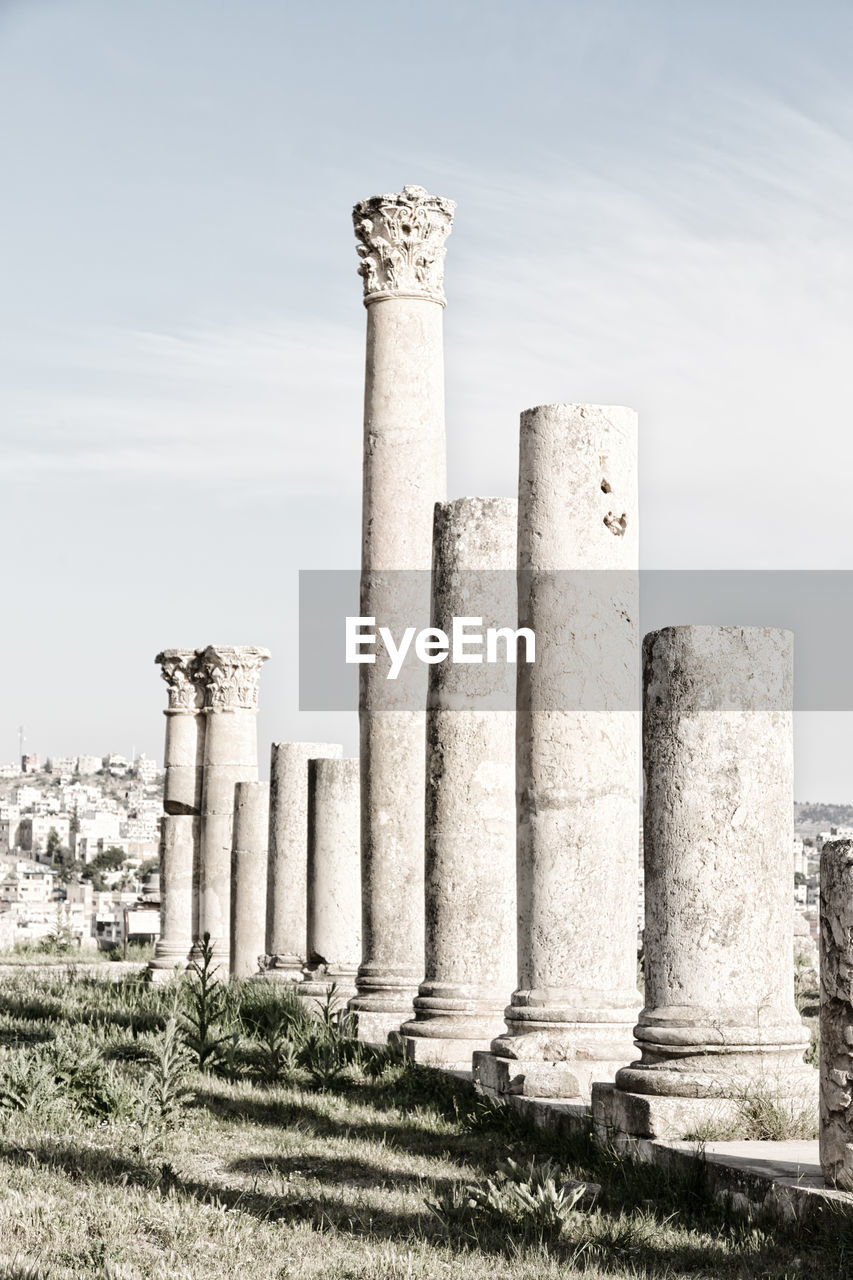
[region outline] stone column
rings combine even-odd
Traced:
[[[505,641],[501,641],[500,662],[487,663],[485,650],[469,644],[469,654],[481,661],[457,663],[446,660],[430,665],[427,725],[425,976],[414,1002],[415,1016],[401,1027],[409,1058],[422,1062],[470,1066],[471,1053],[487,1046],[503,1029],[503,1012],[516,978],[515,811],[515,665],[505,661]],[[515,628],[517,615],[516,566],[517,502],[502,498],[465,498],[436,506],[432,587],[432,625],[452,635],[453,618],[472,617],[483,628]],[[522,640],[519,658],[528,657]]]
[[[536,1096],[588,1098],[593,1079],[610,1079],[632,1048],[631,1030],[641,1001],[636,986],[639,805],[639,720],[637,454],[637,416],[628,408],[553,404],[526,411],[521,418],[518,549],[519,625],[534,629],[537,641],[535,664],[518,666],[517,797],[518,986],[506,1011],[507,1033],[493,1041],[492,1054],[474,1056],[480,1080],[490,1088]]]
[[[361,954],[360,901],[360,816],[359,761],[355,759],[317,759],[309,761],[308,772],[309,817],[308,870],[308,959],[304,980],[297,989],[301,997],[324,1000],[334,984],[335,998],[345,1002],[355,992],[355,978]]]
[[[192,947],[197,903],[198,846],[203,750],[204,718],[201,714],[203,690],[200,684],[196,651],[191,649],[169,649],[158,654],[155,660],[168,687],[164,757],[164,816],[161,822],[160,862],[160,937],[156,945],[154,958],[149,964],[149,975],[153,981],[164,981],[178,969],[185,968]]]
[[[204,713],[206,719],[201,834],[199,934],[210,933],[215,957],[223,974],[228,970],[230,948],[230,901],[232,833],[235,785],[240,781],[257,781],[257,739],[256,720],[260,666],[269,656],[269,650],[253,647],[208,646],[199,657],[206,690]]]
[[[820,1111],[819,1148],[821,1169],[826,1183],[846,1191],[853,1191],[853,1034],[853,840],[839,839],[826,842],[821,852],[820,875]]]
[[[258,973],[264,950],[265,934],[267,851],[269,820],[269,784],[264,782],[237,782],[235,790],[232,836],[230,970],[232,978],[248,978]]]
[[[816,1073],[801,1062],[809,1038],[795,1007],[792,963],[791,854],[793,835],[793,650],[791,633],[771,628],[680,626],[649,633],[643,645],[645,807],[644,811],[646,1004],[634,1033],[642,1058],[617,1073],[615,1090],[602,1092],[598,1118],[623,1131],[644,1136],[683,1137],[701,1127],[737,1124],[738,1099],[758,1084],[784,1104],[816,1106]]]
[[[269,846],[265,951],[268,958],[264,976],[269,980],[301,981],[307,955],[308,761],[313,758],[340,758],[343,748],[338,744],[296,742],[273,744],[271,752]]]
[[[442,326],[444,242],[451,229],[453,202],[429,195],[420,187],[408,186],[400,193],[377,196],[357,204],[353,212],[367,315],[365,390],[361,612],[380,625],[428,626],[433,507],[445,497],[446,479]],[[386,680],[387,662],[378,655],[376,663],[360,666],[360,714],[362,817],[363,956],[358,976],[358,994],[351,1004],[360,1038],[381,1043],[407,1017],[423,971],[424,803],[426,670],[420,663],[411,680],[396,685]]]

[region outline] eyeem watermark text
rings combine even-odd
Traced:
[[[518,660],[519,640],[524,642],[524,663],[535,663],[535,634],[531,628],[483,627],[483,617],[454,617],[450,635],[440,628],[425,628],[419,631],[414,627],[405,627],[398,643],[389,627],[381,626],[377,629],[375,616],[347,616],[345,622],[345,655],[347,664],[376,663],[376,653],[369,651],[381,643],[392,661],[386,678],[396,680],[413,643],[415,657],[425,664],[439,663],[449,659],[452,663],[474,664],[503,662],[513,664]]]

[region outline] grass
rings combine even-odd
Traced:
[[[354,1046],[333,1010],[310,1020],[290,993],[264,984],[235,984],[222,991],[222,1048],[197,1070],[178,1033],[193,1005],[185,983],[151,989],[134,978],[108,984],[92,979],[63,980],[22,973],[0,983],[0,1275],[6,1280],[68,1280],[79,1277],[107,1280],[228,1280],[482,1280],[628,1279],[789,1280],[796,1276],[847,1277],[853,1272],[853,1221],[840,1216],[827,1226],[749,1222],[713,1204],[700,1160],[686,1177],[595,1148],[587,1137],[556,1142],[527,1128],[516,1114],[435,1071],[410,1067]],[[601,1186],[593,1201],[575,1193],[572,1181]]]

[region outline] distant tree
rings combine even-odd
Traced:
[[[159,872],[159,858],[152,858],[146,860],[141,864],[138,875],[140,880],[153,873]]]
[[[56,850],[52,858],[52,863],[56,867],[60,883],[67,884],[78,874],[81,864],[77,862],[70,848],[60,845]]]
[[[57,855],[61,847],[61,839],[58,832],[55,828],[51,827],[48,833],[46,845],[46,852],[49,857],[52,864],[57,861]]]
[[[795,886],[807,885],[807,878],[805,874],[797,870],[794,874],[794,882]]]
[[[91,882],[94,890],[99,892],[106,891],[107,885],[102,870],[95,866],[94,859],[93,862],[80,866],[79,873],[81,881],[86,881]]]
[[[97,871],[116,871],[122,866],[126,859],[126,854],[119,846],[110,846],[95,855],[91,864]]]

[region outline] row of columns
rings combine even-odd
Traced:
[[[415,186],[356,205],[354,218],[367,318],[361,612],[395,631],[428,616],[416,574],[432,560],[432,620],[489,612],[475,589],[457,590],[464,571],[505,563],[518,590],[518,622],[537,636],[536,663],[519,665],[516,713],[478,721],[480,689],[470,670],[448,663],[414,674],[397,706],[389,699],[382,660],[360,668],[364,954],[352,1009],[363,1039],[382,1039],[401,1028],[410,1055],[425,1060],[462,1060],[472,1047],[479,1080],[497,1091],[589,1099],[594,1082],[612,1082],[596,1101],[603,1120],[636,1124],[637,1096],[719,1103],[761,1072],[773,1071],[788,1095],[813,1084],[801,1063],[805,1035],[793,1005],[790,868],[792,810],[789,639],[782,633],[740,628],[671,628],[647,640],[645,693],[647,960],[645,1010],[636,984],[636,913],[640,783],[640,666],[636,415],[626,408],[583,405],[545,405],[522,414],[516,549],[504,560],[506,508],[485,498],[445,505],[441,339],[444,246],[453,206]],[[685,1113],[644,1107],[642,1124],[679,1129]],[[754,704],[756,674],[779,697],[769,710]],[[507,765],[513,735],[516,776],[513,795]],[[421,953],[427,973],[416,994],[413,986]]]
[[[211,646],[201,649],[166,649],[156,657],[168,689],[165,750],[164,811],[161,833],[161,933],[150,968],[153,979],[167,976],[187,963],[205,932],[210,935],[215,962],[226,967],[230,962],[232,855],[235,791],[238,783],[257,781],[258,764],[256,719],[261,665],[270,656],[266,648]]]
[[[260,789],[240,789],[233,865],[267,889],[266,903],[239,888],[231,905],[235,931],[264,919],[268,980],[299,978],[306,995],[355,984],[349,1006],[360,1038],[376,1042],[401,1033],[409,1055],[428,1062],[473,1062],[480,1081],[496,1091],[592,1100],[600,1123],[632,1132],[676,1136],[729,1107],[750,1081],[771,1074],[786,1097],[807,1093],[814,1081],[801,1063],[806,1037],[793,1003],[790,873],[792,821],[790,636],[755,628],[669,628],[647,637],[643,652],[646,904],[646,1007],[636,985],[636,905],[640,786],[640,681],[636,414],[628,409],[585,405],[545,405],[522,414],[518,502],[473,497],[445,504],[442,343],[443,261],[453,204],[409,187],[359,204],[354,213],[367,311],[361,613],[391,627],[447,624],[459,614],[527,628],[537,637],[536,662],[506,665],[419,664],[391,698],[384,659],[360,667],[361,769],[327,744],[278,744],[273,750],[267,875],[257,851],[243,846],[242,826],[264,829]],[[213,712],[205,692],[201,797],[185,816],[198,817],[199,921],[222,920],[222,901],[207,890],[221,879],[227,824],[248,752],[238,725],[208,746]]]

